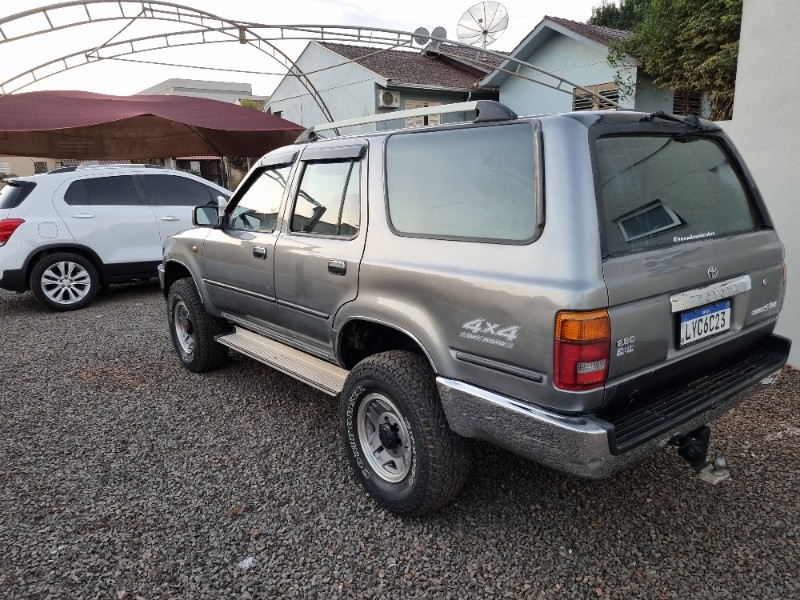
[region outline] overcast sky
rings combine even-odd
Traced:
[[[267,95],[274,89],[284,71],[283,66],[255,48],[235,43],[215,43],[137,53],[126,57],[131,60],[197,66],[223,70],[209,70],[108,60],[79,67],[42,80],[20,91],[52,89],[75,89],[119,95],[133,94],[171,77],[251,83],[254,94]],[[412,0],[371,2],[366,0],[293,0],[282,2],[270,0],[185,0],[174,2],[228,19],[270,25],[356,25],[406,31],[443,26],[449,39],[455,39],[458,20],[475,2],[471,0]],[[39,65],[68,54],[94,49],[111,39],[119,40],[187,29],[185,25],[144,19],[131,23],[123,20],[81,26],[11,42],[0,43],[0,83]],[[509,14],[509,28],[489,49],[510,51],[547,15],[582,21],[589,17],[593,6],[600,4],[601,0],[502,0]],[[0,25],[7,38],[28,33],[46,24],[45,17],[38,15]],[[32,9],[57,4],[38,0],[3,0],[0,19]],[[50,11],[50,19],[55,25],[78,22],[86,19],[83,7]],[[278,43],[282,51],[296,59],[306,41]],[[119,9],[90,5],[93,16],[103,16]],[[132,8],[134,3],[123,3]]]

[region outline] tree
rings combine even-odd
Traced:
[[[732,114],[742,10],[742,0],[651,0],[642,19],[634,28],[633,35],[621,44],[621,48],[641,61],[644,69],[660,87],[676,90],[702,90],[711,102],[711,118],[715,120],[731,119]]]
[[[602,4],[592,8],[592,16],[586,21],[590,24],[623,30],[632,31],[637,24],[641,21],[647,8],[652,0],[620,0],[619,5],[603,0]]]
[[[621,0],[619,6],[604,3],[593,9],[589,23],[623,28],[632,22],[632,35],[626,40],[609,48],[609,63],[618,67],[626,54],[634,56],[641,61],[643,70],[653,78],[656,85],[682,94],[694,90],[704,92],[711,105],[710,118],[716,120],[730,119],[732,115],[742,9],[742,0]]]

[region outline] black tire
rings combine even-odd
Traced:
[[[184,367],[193,372],[198,373],[218,368],[227,361],[228,348],[215,341],[215,336],[229,331],[229,326],[224,320],[213,317],[206,312],[192,279],[186,278],[174,282],[169,289],[167,299],[168,321],[173,345]]]
[[[60,312],[80,309],[88,305],[95,297],[99,290],[100,284],[97,270],[91,261],[80,255],[67,252],[59,252],[42,257],[32,269],[29,282],[31,290],[35,298],[45,307]]]
[[[356,479],[380,505],[401,516],[420,516],[437,511],[452,501],[461,490],[469,471],[469,442],[450,431],[441,406],[432,371],[427,361],[414,353],[403,351],[391,351],[372,356],[358,363],[348,376],[340,400],[341,433],[345,451]],[[370,439],[376,452],[370,452]]]

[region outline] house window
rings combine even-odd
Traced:
[[[46,173],[48,169],[47,168],[47,163],[44,161],[34,161],[34,169],[36,174],[42,173]]]
[[[433,115],[429,115],[406,118],[405,123],[406,127],[415,127],[427,125],[437,125],[441,124],[441,114],[435,114]],[[405,103],[405,109],[409,110],[436,106],[440,106],[441,102],[420,101],[414,100],[407,100]]]
[[[701,116],[702,108],[702,92],[698,91],[675,91],[672,111],[675,115],[690,116],[688,115]]]
[[[612,105],[603,103],[597,98],[589,94],[578,88],[574,89],[573,96],[572,111],[581,111],[598,110],[612,108]],[[598,85],[584,86],[587,89],[597,94],[614,102],[619,102],[619,93],[618,86],[614,83],[607,83]]]

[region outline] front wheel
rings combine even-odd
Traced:
[[[346,453],[356,478],[382,506],[402,516],[419,516],[436,511],[452,501],[460,491],[467,477],[469,466],[469,447],[467,441],[451,432],[444,416],[432,372],[426,360],[412,352],[392,351],[372,356],[359,363],[348,376],[341,396],[340,411],[342,436]]]
[[[174,282],[170,288],[167,299],[169,329],[174,347],[184,367],[193,372],[198,373],[216,368],[224,364],[227,358],[227,348],[215,341],[215,336],[227,331],[228,327],[225,321],[211,316],[206,312],[192,279],[186,278]]]
[[[34,267],[31,272],[30,287],[35,298],[45,307],[61,312],[80,309],[91,303],[100,288],[98,272],[92,263],[84,257],[73,253],[62,252],[44,256]]]

